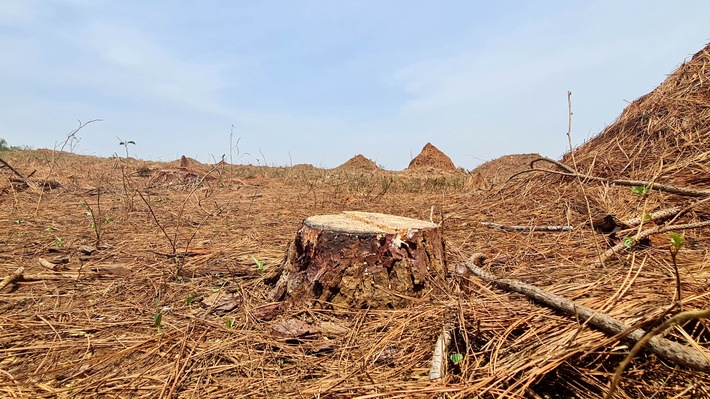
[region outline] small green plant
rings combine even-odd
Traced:
[[[124,147],[125,148],[126,156],[126,160],[129,156],[128,146],[132,144],[133,145],[137,144],[133,141],[125,141],[117,137],[117,138],[119,141],[119,145]]]
[[[624,247],[625,247],[630,250],[631,249],[632,249],[635,244],[635,239],[631,237],[626,237],[623,241]]]
[[[162,326],[162,315],[163,317],[162,309],[160,305],[160,302],[157,298],[155,301],[156,310],[154,314],[152,319],[153,323],[156,328],[158,333],[160,333]]]
[[[454,353],[450,355],[449,358],[454,364],[456,364],[460,363],[463,359],[463,355],[459,353]]]
[[[680,311],[682,311],[682,297],[681,284],[679,272],[677,262],[677,255],[680,250],[684,244],[684,236],[671,232],[669,234],[671,241],[670,251],[675,274],[676,282],[676,299],[679,306]]]
[[[642,196],[646,196],[650,190],[650,185],[645,185],[647,186],[632,186],[631,188],[631,192],[637,195]]]
[[[63,242],[62,238],[58,237],[55,237],[54,245],[57,247],[61,247],[63,246]]]
[[[225,318],[225,325],[228,329],[232,329],[234,325],[235,321],[235,319],[233,318]]]
[[[196,297],[197,296],[193,293],[191,293],[186,297],[186,301],[189,306],[195,301]]]
[[[14,224],[19,225],[23,224],[24,222],[24,220],[20,219],[16,219],[15,221],[14,219]]]
[[[263,262],[254,257],[252,257],[253,260],[259,272],[264,273],[266,272],[266,268]]]

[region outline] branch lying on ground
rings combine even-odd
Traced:
[[[24,176],[17,171],[8,163],[2,159],[0,159],[0,167],[6,167],[12,171],[15,175],[24,180],[25,178]]]
[[[621,223],[622,225],[632,227],[640,225],[642,222],[655,221],[666,219],[676,215],[681,211],[681,207],[672,207],[666,209],[654,212],[650,214],[644,216],[644,218],[636,217],[624,220]]]
[[[532,232],[536,231],[541,232],[553,232],[566,231],[570,231],[574,228],[571,226],[527,226],[505,225],[496,223],[484,222],[478,222],[483,226],[495,228],[499,228],[506,231],[513,231]]]
[[[710,196],[710,190],[698,190],[663,184],[653,183],[648,181],[634,180],[623,180],[611,179],[587,175],[579,173],[562,163],[546,157],[542,157],[531,161],[530,169],[519,172],[511,176],[509,180],[526,173],[535,172],[540,172],[549,173],[578,178],[584,180],[598,181],[623,186],[642,186],[640,187],[651,186],[656,190],[684,196],[705,198]],[[540,161],[549,162],[563,170],[559,171],[548,169],[535,168],[534,163]]]
[[[611,398],[617,387],[623,372],[630,363],[632,359],[636,356],[643,346],[653,338],[674,325],[683,323],[690,320],[710,317],[710,309],[705,310],[688,311],[677,314],[645,335],[642,339],[637,342],[617,368],[611,383],[610,389],[604,397],[606,399]]]
[[[507,291],[517,292],[545,305],[577,317],[583,322],[587,322],[605,332],[614,335],[619,335],[628,331],[625,335],[619,338],[635,342],[640,341],[646,333],[643,329],[633,329],[628,325],[607,315],[597,312],[592,309],[542,289],[517,280],[499,278],[481,269],[469,260],[464,263],[467,269],[474,275]],[[699,371],[710,372],[710,363],[704,354],[686,347],[676,342],[659,337],[652,337],[648,343],[649,349],[664,359]]]
[[[25,268],[21,266],[21,267],[17,268],[15,272],[12,274],[7,276],[1,281],[0,282],[0,290],[1,290],[6,286],[19,280],[22,279],[24,272]]]
[[[672,225],[656,226],[642,231],[633,237],[633,241],[637,242],[653,234],[657,234],[672,231],[683,230],[708,226],[710,226],[710,219],[705,221],[686,224]],[[598,263],[602,263],[612,256],[626,247],[627,243],[623,240],[622,241],[605,251],[602,255]]]
[[[431,365],[429,373],[429,380],[438,380],[445,374],[446,358],[446,354],[451,341],[451,331],[454,327],[450,324],[446,324],[436,341],[434,348]]]

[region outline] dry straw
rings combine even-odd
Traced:
[[[217,165],[191,165],[189,170],[127,159],[102,159],[64,154],[59,160],[44,150],[3,153],[0,157],[23,176],[51,174],[61,186],[45,191],[37,211],[39,193],[10,181],[18,176],[3,167],[0,188],[0,277],[11,275],[22,265],[24,278],[0,290],[0,396],[23,398],[107,397],[120,398],[358,397],[363,398],[486,398],[603,397],[619,362],[628,354],[631,345],[579,320],[472,277],[452,277],[444,295],[424,298],[403,309],[318,309],[291,306],[272,319],[266,302],[269,270],[278,266],[301,221],[310,215],[351,210],[381,212],[441,222],[447,242],[448,261],[453,267],[477,252],[485,254],[484,269],[496,276],[523,281],[632,325],[651,329],[660,323],[677,298],[669,236],[654,234],[598,263],[604,251],[626,237],[595,231],[589,222],[593,213],[611,214],[618,220],[644,219],[635,231],[645,231],[657,224],[667,230],[670,220],[645,220],[645,216],[675,206],[685,210],[671,223],[686,226],[709,219],[708,203],[654,189],[642,196],[623,186],[536,171],[489,185],[496,177],[455,173],[407,173]],[[642,180],[699,190],[710,189],[710,53],[705,49],[684,64],[656,90],[634,102],[602,134],[574,151],[579,173],[610,179]],[[710,377],[642,351],[621,376],[617,398],[710,397]],[[677,254],[684,309],[707,309],[710,302],[710,228],[698,227],[675,232],[684,235],[684,245]],[[665,338],[708,354],[709,321],[700,318],[669,329]],[[447,361],[446,374],[436,381],[428,380],[433,347],[444,326],[450,328],[449,354],[462,354],[460,362]],[[481,226],[481,222],[520,226],[573,226],[569,231],[509,231]],[[283,335],[283,327],[287,321],[305,328],[303,335]],[[38,265],[39,257],[60,267],[55,272]],[[150,206],[134,198],[138,189]],[[98,240],[95,223],[102,223]]]

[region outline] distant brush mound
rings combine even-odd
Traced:
[[[413,170],[430,169],[435,169],[443,171],[455,171],[456,167],[450,158],[437,148],[430,143],[427,143],[419,154],[415,158],[411,160],[407,169]]]
[[[516,154],[506,155],[487,162],[470,171],[470,176],[469,185],[473,187],[482,188],[489,188],[508,181],[511,176],[522,171],[530,169],[530,163],[535,159],[540,158],[540,154],[531,153],[527,154]]]
[[[380,169],[375,162],[367,158],[360,154],[358,154],[352,158],[336,168],[337,170],[358,171],[376,171]]]
[[[578,171],[610,178],[625,178],[650,180],[660,171],[657,182],[672,181],[676,184],[692,185],[696,187],[710,187],[710,97],[710,44],[684,63],[659,86],[651,92],[639,98],[626,107],[618,119],[601,133],[588,142],[573,151]],[[572,166],[572,155],[567,153],[562,162]]]

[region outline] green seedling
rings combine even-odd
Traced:
[[[637,195],[642,196],[646,196],[650,190],[650,186],[646,185],[648,186],[635,186],[631,187],[631,192]]]
[[[676,252],[681,249],[684,243],[684,237],[681,235],[671,232],[670,231],[669,235],[671,239],[671,243]]]
[[[19,225],[23,224],[25,222],[21,219],[16,219],[18,220],[14,220],[14,224]]]
[[[235,321],[235,319],[233,318],[225,318],[225,325],[228,329],[232,329],[234,325]]]
[[[678,253],[684,244],[684,236],[671,232],[669,234],[671,241],[671,246],[670,251],[675,274],[676,282],[676,292],[677,302],[681,311],[682,311],[682,295],[681,282],[677,262],[677,257]]]
[[[265,263],[259,260],[254,257],[252,257],[253,260],[258,270],[262,273],[263,273],[267,270],[266,269],[264,264]]]
[[[137,144],[133,141],[125,141],[117,137],[118,141],[119,139],[119,144],[120,146],[124,146],[126,154],[126,158],[128,158],[129,157],[128,146],[132,144],[133,145]]]
[[[635,243],[635,242],[634,238],[630,237],[626,237],[623,241],[623,245],[628,249],[632,249]]]
[[[194,293],[190,293],[186,298],[186,301],[189,306],[192,305],[192,304],[196,298],[196,295]]]
[[[460,363],[463,359],[463,355],[459,353],[454,353],[450,355],[449,358],[454,364],[456,364]]]
[[[63,240],[59,237],[55,237],[54,245],[57,247],[62,247],[63,245]]]
[[[155,301],[156,310],[154,314],[152,319],[153,323],[156,328],[158,333],[160,333],[162,325],[162,316],[163,316],[161,307],[160,306],[160,302],[157,298]]]

